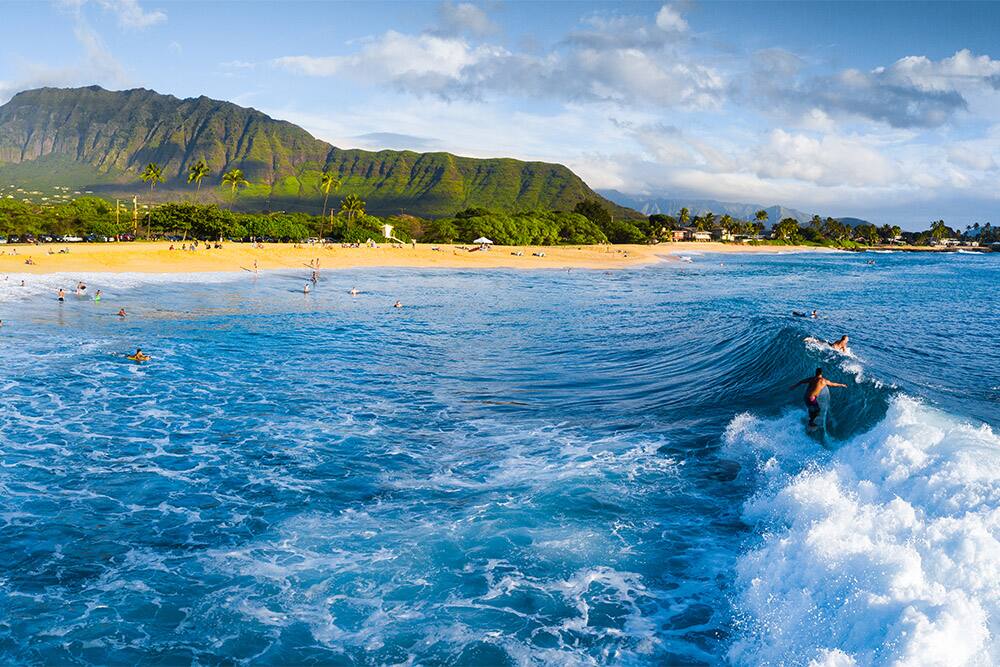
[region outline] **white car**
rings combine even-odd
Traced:
[[[66,236],[62,238],[62,242],[69,242],[73,243],[82,242],[83,238],[75,236]]]

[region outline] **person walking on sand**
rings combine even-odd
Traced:
[[[820,394],[826,387],[838,387],[845,388],[847,385],[828,380],[824,377],[822,368],[817,368],[814,376],[809,377],[799,381],[789,388],[793,389],[804,384],[808,386],[807,387],[804,397],[809,418],[808,426],[812,427],[816,427],[815,418],[820,415],[821,409],[818,400]]]

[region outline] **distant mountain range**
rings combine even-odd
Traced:
[[[240,193],[235,203],[244,208],[318,211],[320,174],[330,170],[342,180],[342,187],[331,196],[331,205],[350,192],[359,195],[373,214],[405,212],[425,216],[449,215],[471,206],[523,209],[570,210],[583,199],[600,197],[565,165],[502,158],[474,159],[441,152],[423,153],[389,150],[375,152],[334,147],[293,124],[272,118],[256,110],[209,98],[181,99],[142,88],[117,92],[92,87],[69,89],[44,88],[21,92],[0,108],[0,182],[31,191],[58,187],[110,196],[140,194],[144,200],[191,199],[195,190],[186,180],[188,167],[197,160],[205,160],[213,173],[202,182],[201,201],[227,201],[230,193],[220,185],[221,173],[240,167],[252,185]],[[138,176],[150,161],[161,165],[166,181],[151,192]],[[617,215],[636,218],[637,214],[605,201]]]
[[[672,198],[627,194],[611,189],[597,190],[602,196],[622,206],[636,210],[646,215],[661,214],[676,216],[681,208],[687,208],[692,216],[712,213],[720,216],[728,214],[734,218],[742,220],[753,220],[757,211],[764,210],[768,213],[768,222],[772,225],[784,218],[791,217],[802,223],[810,222],[813,214],[777,205],[768,207],[756,204],[729,202],[707,199]],[[853,226],[868,222],[857,218],[837,218],[841,223]]]

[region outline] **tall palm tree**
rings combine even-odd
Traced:
[[[246,187],[250,185],[249,181],[246,179],[242,170],[237,168],[235,168],[224,174],[223,175],[221,180],[222,184],[231,186],[233,196],[233,205],[235,202],[239,188]]]
[[[341,203],[340,210],[352,221],[365,213],[365,202],[360,199],[357,195],[352,193],[346,196]]]
[[[335,176],[332,172],[324,171],[322,174],[320,184],[320,189],[324,195],[323,210],[322,217],[325,217],[327,206],[328,198],[331,190],[336,191],[342,185],[342,181]]]
[[[688,208],[684,207],[679,210],[678,218],[681,226],[684,227],[689,225],[690,221],[690,212]]]
[[[324,195],[323,206],[323,212],[321,216],[320,229],[320,240],[322,243],[323,235],[323,225],[327,208],[329,194],[331,190],[337,191],[343,183],[332,172],[324,171],[321,177],[320,188]],[[331,209],[331,225],[333,217],[333,212]]]
[[[140,176],[141,180],[149,184],[151,193],[157,183],[163,183],[164,181],[162,169],[157,163],[149,163],[141,174]]]
[[[189,166],[187,181],[190,185],[193,181],[196,185],[196,202],[200,193],[200,185],[203,178],[211,173],[210,170],[204,160],[198,160],[197,162]]]

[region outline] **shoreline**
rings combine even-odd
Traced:
[[[414,247],[383,245],[376,247],[345,248],[336,243],[324,246],[271,243],[258,247],[243,243],[224,243],[222,249],[180,250],[181,243],[159,242],[130,242],[101,244],[57,244],[0,247],[0,273],[41,275],[61,273],[197,273],[252,272],[256,261],[258,270],[291,269],[311,270],[310,262],[318,258],[322,269],[381,268],[506,269],[534,270],[543,269],[622,269],[669,261],[679,261],[676,255],[690,253],[718,253],[741,254],[769,253],[838,252],[834,249],[805,246],[740,246],[715,242],[678,242],[653,245],[587,246],[497,246],[485,252],[472,252],[455,245],[418,244]],[[35,263],[24,264],[29,257]]]

